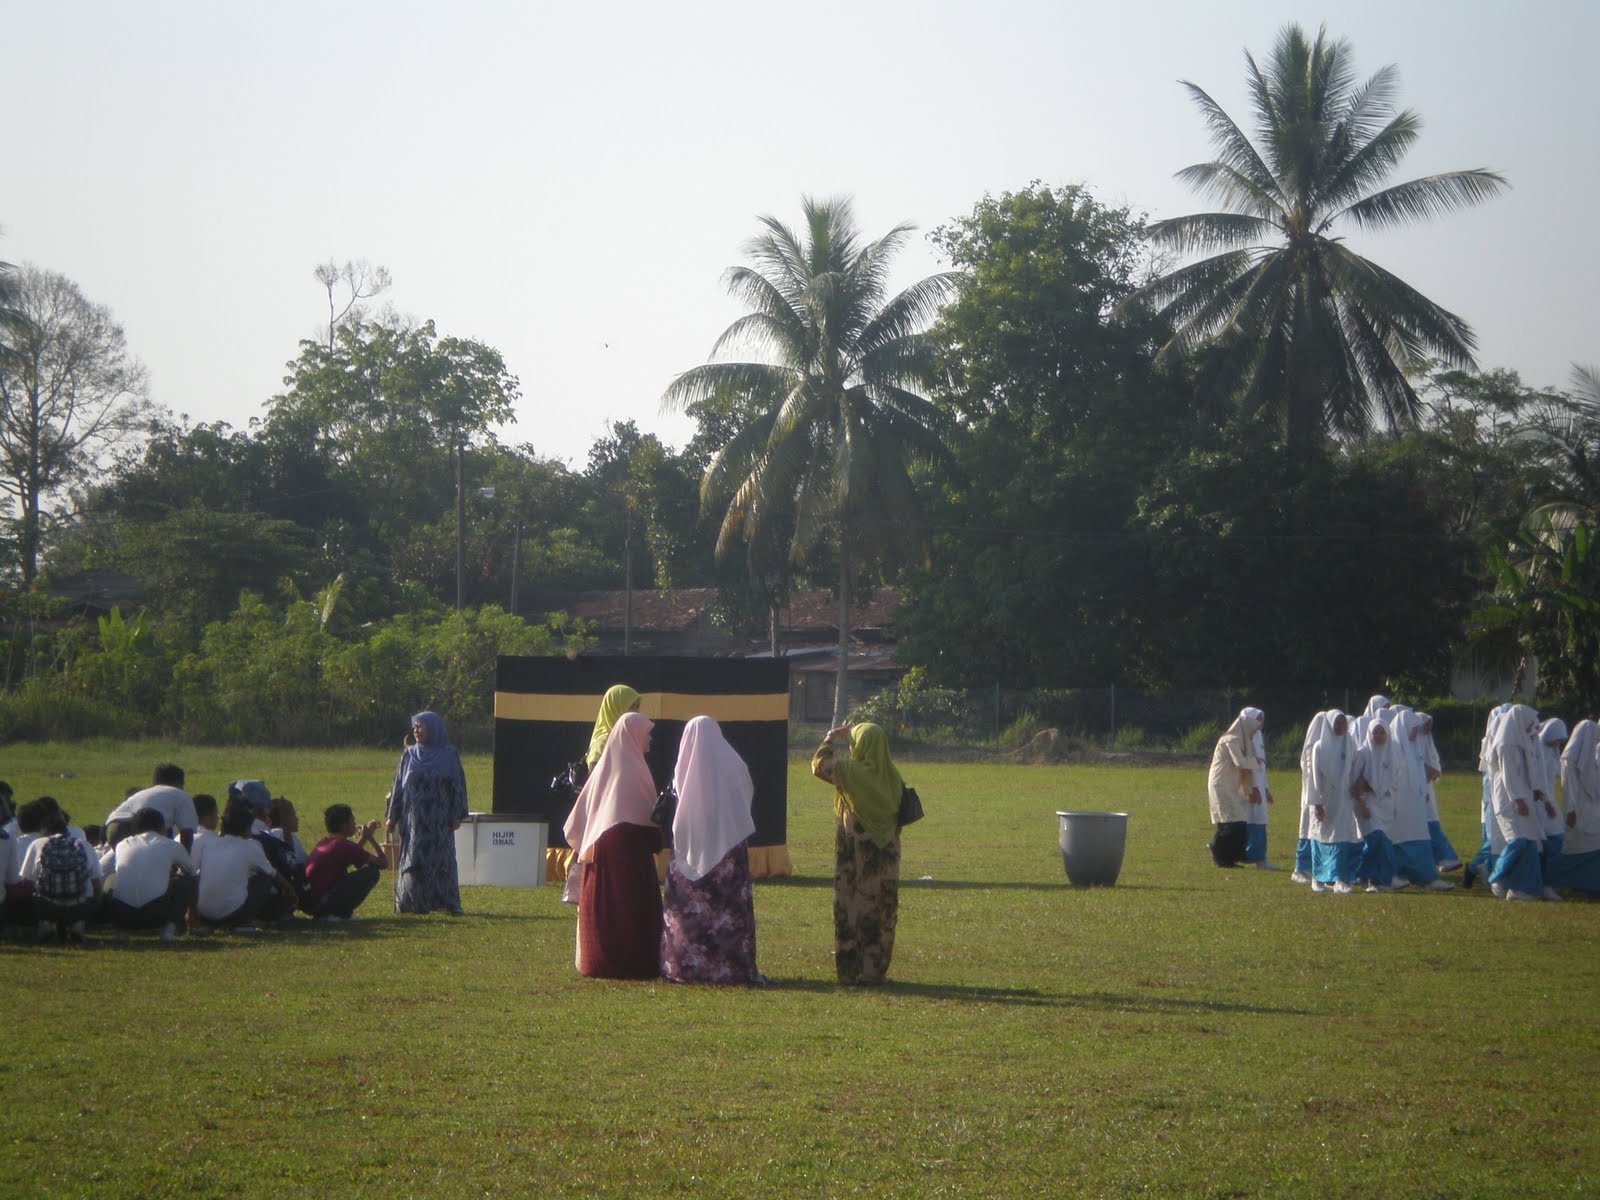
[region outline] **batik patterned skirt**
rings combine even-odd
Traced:
[[[834,913],[836,942],[836,973],[840,982],[874,984],[883,982],[892,957],[897,917],[900,844],[898,832],[888,847],[877,846],[853,817],[846,816],[837,828]]]
[[[691,881],[682,874],[675,858],[669,866],[665,888],[664,923],[661,957],[663,976],[675,982],[722,983],[756,983],[761,978],[756,968],[756,946],[752,883],[747,846],[740,842],[702,879]]]

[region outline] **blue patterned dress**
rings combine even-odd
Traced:
[[[395,913],[423,913],[439,911],[461,914],[453,825],[459,824],[469,814],[465,781],[457,751],[442,739],[442,721],[439,739],[429,745],[409,748],[403,753],[385,817],[394,827],[398,850],[395,873],[394,907]]]

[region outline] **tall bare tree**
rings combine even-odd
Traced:
[[[15,310],[22,318],[7,335],[10,352],[0,359],[0,490],[14,497],[17,550],[23,580],[31,582],[37,575],[42,538],[41,500],[83,478],[102,456],[143,430],[151,414],[144,367],[128,352],[125,334],[107,307],[89,301],[70,278],[26,264],[15,273]]]
[[[314,276],[327,292],[329,312],[327,331],[327,346],[330,353],[334,351],[335,332],[340,323],[348,319],[360,319],[363,309],[359,306],[362,301],[376,297],[391,286],[392,278],[386,266],[374,266],[364,259],[348,260],[341,266],[331,259],[314,269]]]

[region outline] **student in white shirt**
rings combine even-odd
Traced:
[[[69,833],[66,816],[52,798],[43,797],[23,807],[38,813],[40,818],[39,835],[30,842],[25,853],[20,873],[32,886],[31,907],[39,939],[45,941],[53,931],[61,942],[82,942],[86,923],[98,906],[99,878],[90,876],[94,858],[87,845]],[[32,825],[31,818],[23,824]]]
[[[105,823],[107,838],[113,848],[121,839],[133,833],[133,818],[142,808],[154,808],[162,812],[166,822],[166,832],[180,840],[187,850],[198,822],[190,796],[184,791],[185,773],[177,764],[163,763],[156,766],[152,775],[152,786],[131,794],[108,815]]]
[[[278,920],[293,913],[297,897],[291,882],[273,869],[262,847],[250,832],[254,814],[248,803],[231,797],[221,823],[221,835],[206,845],[196,904],[200,920],[211,925],[240,929],[259,929],[258,920]]]
[[[166,835],[164,815],[149,807],[134,817],[135,833],[122,839],[115,850],[116,862],[113,887],[106,903],[106,916],[114,927],[125,930],[160,929],[161,941],[176,942],[176,930],[196,895],[193,866],[183,846]]]
[[[218,815],[217,799],[209,793],[200,793],[192,797],[198,823],[195,829],[192,843],[188,848],[192,864],[197,872],[203,870],[204,853],[206,845],[217,837]]]

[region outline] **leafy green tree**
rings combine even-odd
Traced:
[[[1135,614],[1144,589],[1142,544],[1124,535],[1142,481],[1197,436],[1194,409],[1179,383],[1152,372],[1153,332],[1148,324],[1110,319],[1146,267],[1141,223],[1128,209],[1102,204],[1084,187],[1054,188],[1036,183],[1020,191],[983,199],[970,214],[935,232],[934,239],[962,275],[962,288],[933,331],[941,348],[939,400],[961,423],[956,470],[933,508],[935,533],[932,569],[910,573],[897,623],[903,656],[926,667],[933,681],[954,687],[997,682],[1012,687],[1126,680],[1124,664],[1141,637]]]
[[[90,302],[73,282],[62,275],[26,265],[15,277],[16,309],[24,319],[10,330],[10,351],[0,362],[0,489],[14,498],[17,511],[15,525],[20,572],[25,583],[36,578],[43,539],[43,503],[47,497],[87,478],[102,458],[141,433],[151,413],[143,367],[129,353],[124,332],[107,307]]]
[[[745,246],[750,265],[731,268],[725,277],[729,291],[751,310],[722,332],[711,358],[738,347],[763,356],[742,361],[713,361],[679,375],[663,399],[678,409],[721,392],[753,403],[757,415],[712,458],[701,483],[702,505],[724,513],[716,549],[721,558],[732,546],[792,520],[791,556],[803,559],[824,536],[831,536],[838,563],[839,647],[834,718],[841,722],[845,713],[851,588],[859,564],[921,555],[926,544],[926,525],[912,472],[946,457],[940,412],[918,390],[932,368],[934,346],[923,331],[955,284],[948,274],[926,278],[889,297],[886,284],[892,258],[912,229],[902,223],[874,242],[862,240],[848,199],[803,200],[804,227],[800,235],[772,216],[759,218],[764,231]]]
[[[1347,40],[1330,40],[1323,29],[1311,43],[1297,25],[1288,25],[1262,66],[1246,53],[1247,77],[1256,120],[1253,141],[1200,86],[1184,83],[1206,121],[1218,158],[1183,169],[1178,177],[1223,205],[1221,209],[1156,222],[1148,230],[1159,245],[1206,256],[1142,286],[1131,303],[1156,305],[1173,326],[1161,360],[1173,360],[1211,340],[1219,346],[1218,369],[1246,414],[1265,413],[1297,451],[1316,446],[1325,434],[1360,435],[1381,415],[1392,426],[1413,423],[1419,401],[1408,376],[1434,359],[1452,368],[1471,366],[1476,339],[1466,323],[1349,246],[1335,227],[1378,232],[1486,200],[1506,186],[1503,176],[1485,168],[1446,172],[1379,188],[1416,140],[1421,122],[1415,111],[1395,111],[1396,71],[1392,65],[1358,81]]]

